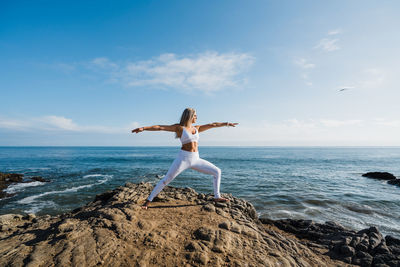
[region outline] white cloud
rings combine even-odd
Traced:
[[[338,50],[341,48],[337,45],[337,41],[338,43],[339,39],[332,39],[324,38],[319,41],[319,43],[313,48],[317,49],[321,49],[325,51],[331,52],[332,51]]]
[[[333,145],[337,146],[346,145],[352,146],[363,145],[400,145],[400,141],[398,137],[400,134],[400,120],[395,120],[383,119],[379,120],[369,119],[364,120],[360,119],[341,119],[329,118],[307,119],[298,119],[294,118],[275,122],[266,121],[255,124],[242,124],[233,130],[223,129],[219,131],[212,132],[205,134],[202,139],[206,145],[221,145],[222,141],[228,144],[245,145],[271,145],[275,146],[284,145],[307,145],[318,146]]]
[[[14,119],[0,118],[0,128],[7,129],[14,129],[23,130],[26,126],[26,125],[23,121]]]
[[[39,119],[39,121],[43,122],[43,123],[48,125],[50,128],[66,130],[71,131],[79,131],[80,129],[81,128],[70,119],[64,117],[56,116],[46,116],[44,117]]]
[[[354,79],[354,81],[350,84],[354,84],[353,85],[345,86],[338,86],[337,88],[338,90],[345,89],[379,89],[383,87],[387,81],[387,71],[384,70],[379,68],[368,68],[370,69],[365,69],[353,75]]]
[[[126,87],[132,87],[145,86],[162,89],[169,89],[171,88],[183,91],[192,91],[194,90],[209,93],[229,88],[237,87],[243,84],[245,80],[243,75],[254,62],[254,57],[247,54],[229,53],[221,54],[209,51],[204,53],[191,56],[181,56],[171,53],[163,54],[153,59],[142,61],[130,62],[123,64],[114,63],[106,58],[97,58],[92,61],[92,66],[96,66],[102,69],[108,68],[110,76],[112,81],[119,83]]]
[[[304,58],[298,58],[294,60],[294,64],[298,66],[302,69],[301,77],[304,81],[307,86],[312,86],[313,84],[309,77],[309,71],[315,67],[315,64],[309,62]]]
[[[359,119],[316,118],[312,119],[301,119],[293,118],[275,122],[266,121],[255,124],[247,123],[242,123],[234,129],[222,128],[217,131],[207,131],[202,138],[202,143],[206,145],[323,145],[400,145],[398,137],[400,134],[400,120],[396,119],[383,118]],[[108,134],[111,136],[121,134],[125,134],[129,137],[131,130],[140,126],[138,122],[133,122],[117,127],[111,127],[91,125],[80,125],[67,118],[52,115],[38,118],[33,118],[22,120],[17,120],[0,118],[0,129],[12,130],[16,132],[24,132],[47,133],[76,133],[83,137],[92,136],[95,134]],[[161,144],[160,138],[149,135],[140,135],[143,142],[147,140],[147,144]],[[165,139],[165,142],[172,145],[176,144],[177,140]],[[171,137],[166,132],[165,137]]]
[[[71,119],[60,116],[48,115],[50,116],[45,116],[36,118],[16,119],[12,119],[0,118],[0,129],[4,129],[18,131],[37,131],[37,130],[50,132],[55,131],[73,132],[90,133],[105,133],[109,134],[116,133],[129,133],[133,129],[139,127],[139,123],[135,122],[132,122],[122,126],[114,127],[95,125],[80,125],[76,123]]]
[[[95,66],[102,68],[110,68],[115,69],[119,67],[116,63],[111,62],[108,58],[103,57],[99,57],[92,60],[91,63],[92,64]]]
[[[363,71],[362,75],[363,77],[361,81],[359,83],[360,87],[365,88],[379,88],[384,83],[385,79],[385,72],[381,69],[375,68],[371,68]]]
[[[324,38],[320,40],[316,46],[314,46],[314,49],[320,49],[329,52],[333,51],[341,49],[340,48],[338,44],[337,44],[339,40],[338,38],[332,39],[334,38]],[[340,29],[337,29],[329,31],[327,35],[332,36],[337,35],[342,33],[342,30]]]
[[[320,122],[323,126],[330,127],[337,127],[355,125],[361,125],[363,122],[363,120],[341,120],[325,119],[321,119]]]
[[[310,71],[316,67],[317,66],[313,63],[309,62],[304,58],[298,58],[294,60],[294,64],[300,67],[303,71],[303,72],[301,76],[307,86],[311,87],[313,84],[309,77]],[[322,38],[316,46],[314,46],[314,49],[321,49],[321,50],[330,52],[332,51],[339,50],[340,48],[337,43],[339,40],[338,38],[334,39],[328,38]],[[332,36],[340,34],[343,31],[340,29],[336,29],[328,32],[328,36]]]
[[[377,125],[383,126],[396,127],[400,127],[400,120],[389,120],[380,118],[378,119],[374,119],[374,123]]]
[[[307,60],[303,58],[299,58],[294,61],[295,64],[303,69],[311,69],[315,67],[315,64],[307,62]]]
[[[342,30],[340,29],[336,29],[331,31],[330,32],[329,30],[328,35],[335,35],[343,33],[342,32]]]

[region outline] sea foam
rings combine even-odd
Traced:
[[[18,192],[24,191],[26,187],[33,187],[43,185],[47,183],[37,181],[33,181],[35,182],[23,183],[13,184],[8,187],[8,188],[4,190],[7,193],[12,194]]]
[[[40,194],[27,197],[22,199],[17,202],[20,204],[29,204],[33,202],[37,199],[47,195],[56,194],[60,194],[74,192],[84,188],[89,188],[95,185],[99,185],[104,183],[109,180],[108,179],[112,178],[113,175],[105,175],[96,174],[89,176],[92,177],[104,177],[104,179],[98,181],[98,182],[91,184],[83,185],[75,187],[68,188],[64,190],[60,190],[45,192]],[[86,176],[82,177],[85,178],[85,177]]]

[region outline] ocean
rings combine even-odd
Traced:
[[[390,185],[386,182],[362,177],[363,173],[371,171],[386,171],[400,177],[400,147],[200,147],[200,156],[222,169],[221,194],[228,193],[251,202],[260,216],[272,219],[311,219],[317,222],[336,221],[349,228],[357,230],[376,225],[384,235],[390,234],[400,239],[400,187]],[[141,181],[156,184],[165,174],[179,151],[179,147],[0,147],[0,172],[22,173],[26,177],[41,176],[52,181],[48,183],[37,182],[12,185],[6,189],[8,193],[17,193],[15,196],[0,200],[0,214],[15,213],[34,213],[38,215],[48,214],[55,215],[70,211],[93,200],[95,195],[130,182],[137,183]],[[168,185],[178,187],[190,187],[201,193],[213,193],[212,176],[187,169]]]

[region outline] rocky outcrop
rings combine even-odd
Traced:
[[[383,180],[393,180],[397,178],[392,174],[388,172],[369,172],[361,175],[364,177],[372,178],[376,179]]]
[[[0,171],[0,199],[7,197],[10,197],[16,194],[9,194],[3,191],[4,190],[10,185],[16,183],[27,183],[36,181],[45,182],[50,182],[50,181],[37,176],[29,178],[31,180],[24,180],[23,178],[24,174],[8,173],[1,173]]]
[[[362,176],[366,177],[371,178],[382,180],[388,180],[388,184],[400,186],[400,179],[397,179],[393,174],[386,172],[369,172],[362,175]]]
[[[3,190],[7,188],[10,184],[22,182],[23,178],[23,175],[21,174],[7,173],[1,173],[0,171],[0,199],[6,197],[13,196],[10,194],[5,193],[7,192],[3,192]]]
[[[154,187],[148,183],[133,184],[128,182],[125,186],[97,195],[93,202],[62,215],[37,217],[33,215],[15,215],[11,214],[0,216],[0,266],[352,266],[328,257],[329,248],[310,246],[291,234],[279,229],[274,225],[261,223],[252,204],[228,194],[223,196],[230,199],[230,203],[214,203],[212,195],[200,194],[189,188],[175,188],[167,186],[151,204],[147,211],[139,208]]]
[[[291,219],[273,221],[268,219],[259,219],[266,224],[272,224],[285,231],[295,234],[297,237],[311,241],[310,245],[315,244],[329,250],[327,254],[332,258],[340,260],[344,262],[362,266],[400,266],[400,240],[390,236],[383,237],[376,227],[371,227],[357,232],[345,228],[339,224],[334,222],[327,222],[324,224],[319,224],[309,220],[289,220]]]

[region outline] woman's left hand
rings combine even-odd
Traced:
[[[140,128],[133,129],[132,132],[132,133],[136,133],[143,132],[144,131],[144,127],[140,127]]]

